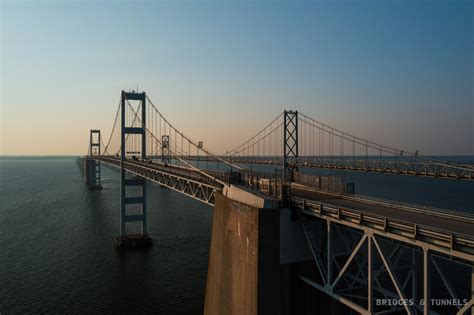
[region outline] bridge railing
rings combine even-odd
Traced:
[[[345,207],[338,207],[326,203],[311,201],[296,197],[292,199],[292,205],[302,213],[308,215],[315,216],[324,219],[328,218],[344,225],[350,226],[354,228],[369,227],[383,236],[387,236],[393,239],[412,244],[422,242],[433,246],[432,249],[444,254],[453,256],[470,261],[474,261],[474,238],[470,236],[434,228],[402,220],[394,219]]]
[[[440,217],[452,220],[457,220],[467,222],[474,224],[474,214],[451,210],[442,209],[433,207],[416,205],[402,202],[384,199],[380,198],[363,196],[359,195],[344,195],[343,198],[356,201],[360,201],[365,203],[369,203],[377,205],[413,212]]]

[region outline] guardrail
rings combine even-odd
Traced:
[[[302,198],[292,197],[292,205],[302,213],[324,219],[334,219],[342,224],[349,225],[354,228],[363,227],[367,227],[371,228],[375,231],[380,231],[382,235],[390,237],[406,243],[418,245],[417,243],[421,242],[433,246],[432,249],[436,250],[442,253],[458,257],[474,263],[474,238],[470,236],[465,235],[442,230],[397,219],[393,219],[378,215],[344,207],[340,207],[320,202],[309,201]]]
[[[361,202],[376,205],[382,206],[418,213],[454,220],[472,223],[474,224],[474,214],[461,212],[452,210],[441,209],[439,208],[406,203],[398,201],[394,201],[381,198],[364,196],[333,193],[315,189],[299,184],[294,184],[293,182],[292,186],[299,189],[338,197],[343,199]]]

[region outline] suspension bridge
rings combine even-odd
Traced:
[[[314,298],[290,294],[290,290],[305,290],[318,296],[317,300],[329,299],[333,313],[383,314],[388,313],[413,314],[467,314],[472,313],[474,282],[474,215],[355,195],[354,183],[347,183],[337,176],[319,176],[304,173],[311,168],[435,178],[449,180],[474,181],[474,166],[435,159],[361,138],[323,123],[297,111],[285,110],[248,140],[224,153],[216,153],[207,148],[204,143],[184,134],[162,114],[146,93],[122,91],[109,137],[104,141],[100,129],[91,129],[87,155],[84,159],[85,180],[90,189],[101,189],[101,166],[107,165],[119,170],[121,179],[120,222],[120,236],[114,241],[117,248],[148,246],[153,242],[147,232],[147,180],[214,207],[214,212],[205,305],[205,314],[293,313],[304,305],[307,313]],[[450,304],[441,306],[431,301],[442,297]],[[139,233],[129,228],[132,224],[139,224]]]

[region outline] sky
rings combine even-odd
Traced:
[[[473,61],[474,49],[474,6],[472,1],[412,1],[396,0],[374,1],[132,1],[20,1],[0,0],[1,50],[0,155],[86,155],[90,129],[97,128],[106,136],[110,133],[121,90],[142,89],[173,124],[193,139],[204,140],[206,146],[217,152],[224,152],[250,137],[285,109],[293,109],[357,136],[410,151],[419,150],[426,155],[474,155]]]

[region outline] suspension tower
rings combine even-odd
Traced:
[[[282,196],[284,201],[289,200],[290,196],[290,192],[291,182],[293,179],[293,170],[297,167],[298,157],[298,111],[286,110],[284,111],[283,138],[283,146],[284,150],[283,161],[283,175]]]
[[[126,175],[125,168],[127,161],[127,157],[130,153],[135,160],[138,153],[142,161],[146,160],[146,92],[140,93],[122,91],[121,98],[121,205],[120,236],[115,239],[115,247],[120,249],[123,248],[148,247],[152,245],[152,239],[148,236],[146,228],[146,221],[147,217],[146,210],[146,180],[139,177],[130,178]],[[141,127],[127,126],[126,115],[126,111],[129,100],[140,101],[141,117],[139,116],[141,123]],[[141,139],[139,143],[140,148],[139,151],[133,151],[127,152],[126,145],[127,135],[139,135]],[[132,222],[141,222],[141,234],[129,234],[127,231],[127,223]],[[134,190],[130,187],[138,187],[140,192],[139,196],[129,196],[127,190]],[[129,206],[139,206],[140,210],[140,214],[128,214],[131,210]]]
[[[162,151],[162,162],[165,163],[170,163],[170,152],[169,139],[169,135],[162,135],[162,143],[161,147]]]
[[[95,129],[91,129],[90,132],[89,155],[85,160],[85,180],[90,190],[98,190],[102,189],[101,182],[101,163],[99,160],[95,160],[94,156],[101,156],[101,137],[100,130]]]

